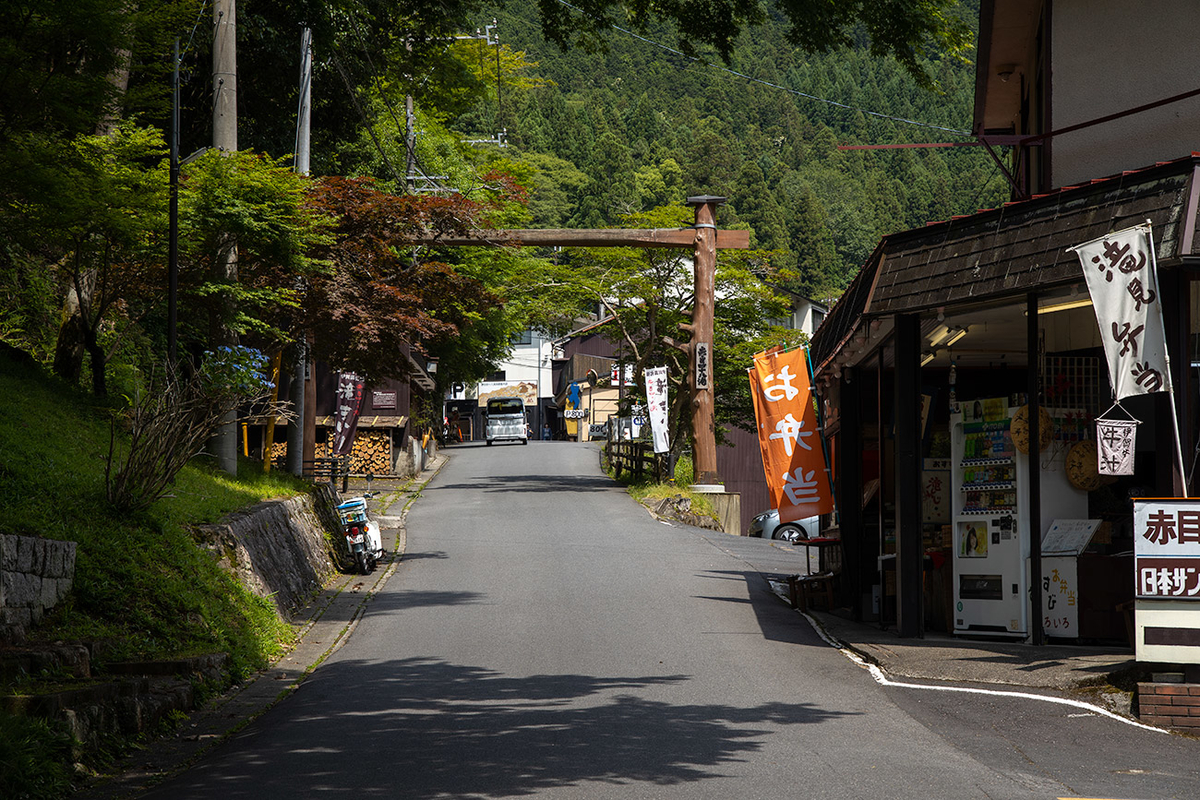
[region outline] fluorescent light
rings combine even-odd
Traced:
[[[957,328],[946,342],[946,346],[948,347],[953,345],[959,341],[967,335],[969,329],[966,327],[960,327],[962,328]]]
[[[930,345],[936,347],[950,335],[950,328],[943,324],[936,328],[930,339]]]
[[[937,355],[933,352],[927,352],[922,355],[920,363],[920,367],[924,367],[934,360]]]
[[[1089,306],[1093,305],[1091,298],[1078,299],[1040,306],[1037,313],[1042,314],[1050,313]]]

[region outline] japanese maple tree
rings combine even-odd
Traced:
[[[373,179],[329,177],[314,183],[309,202],[319,213],[337,219],[332,228],[332,240],[315,254],[329,265],[326,271],[312,278],[302,297],[303,325],[313,333],[315,356],[338,369],[357,372],[375,379],[404,377],[410,368],[403,354],[408,347],[421,353],[467,333],[483,313],[499,307],[501,301],[480,282],[457,271],[451,264],[430,257],[429,250],[408,245],[412,233],[422,230],[439,234],[463,235],[484,215],[486,208],[459,195],[440,197],[390,194],[379,189]]]

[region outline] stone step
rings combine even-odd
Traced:
[[[91,668],[92,655],[89,647],[81,643],[32,645],[0,647],[0,685],[10,685],[26,678],[36,678],[44,674],[52,679],[66,678],[85,679],[92,677]]]

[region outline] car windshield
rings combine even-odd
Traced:
[[[489,415],[517,414],[522,413],[524,406],[523,401],[518,398],[506,398],[500,399],[488,400],[487,411]]]

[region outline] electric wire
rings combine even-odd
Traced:
[[[867,115],[891,121],[932,129],[963,136],[974,137],[971,132],[891,115],[824,98],[750,76],[746,74],[695,56],[690,56],[677,49],[667,46],[612,23],[612,28],[653,46],[682,57],[696,63],[725,72],[751,82],[784,91],[796,96],[847,110],[857,111]],[[559,4],[585,15],[585,11],[564,0],[556,0]]]

